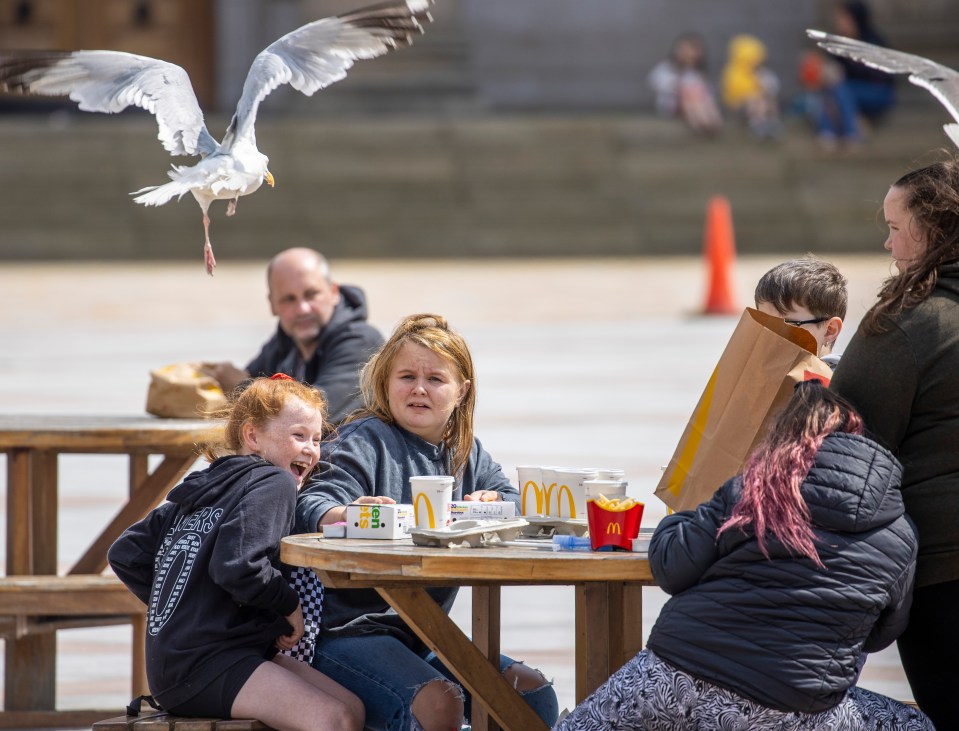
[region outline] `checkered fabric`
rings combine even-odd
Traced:
[[[302,567],[294,567],[290,577],[290,583],[297,592],[299,596],[304,619],[305,631],[303,637],[291,650],[281,652],[308,664],[312,661],[315,643],[317,639],[320,627],[323,592],[323,586],[311,569]]]

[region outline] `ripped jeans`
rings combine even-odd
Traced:
[[[455,678],[432,653],[424,657],[415,653],[396,638],[386,635],[368,635],[325,640],[317,643],[313,660],[313,666],[357,695],[364,703],[366,710],[366,727],[375,731],[408,731],[419,728],[411,713],[411,705],[416,692],[425,684],[438,679],[448,679],[456,683]],[[551,683],[544,681],[544,685],[523,695],[525,700],[548,726],[552,727],[558,717],[558,702]],[[470,719],[470,698],[457,683],[456,687],[464,696],[466,719]],[[516,661],[501,655],[501,671],[509,668]]]

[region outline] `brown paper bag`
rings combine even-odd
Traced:
[[[828,385],[832,372],[829,366],[817,357],[815,339],[809,332],[751,308],[747,308],[731,337],[692,415],[655,492],[673,511],[690,509],[709,499],[724,482],[741,470],[752,451],[766,432],[769,422],[788,402],[796,383],[816,377]]]
[[[151,380],[147,397],[146,411],[151,414],[163,417],[197,418],[207,416],[228,403],[225,394],[217,381],[200,370],[200,363],[177,363],[151,371]]]

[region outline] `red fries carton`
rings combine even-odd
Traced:
[[[632,540],[638,536],[640,524],[644,509],[644,503],[637,503],[625,510],[613,510],[605,509],[593,499],[587,502],[587,512],[590,542],[593,551],[605,546],[613,546],[632,551]]]

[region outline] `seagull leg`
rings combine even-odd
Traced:
[[[226,215],[231,216],[235,215],[238,201],[238,196],[229,201],[227,210]]]
[[[206,210],[203,211],[203,220],[205,236],[204,257],[206,268],[208,275],[212,276],[216,263],[209,237],[209,226],[210,220]]]

